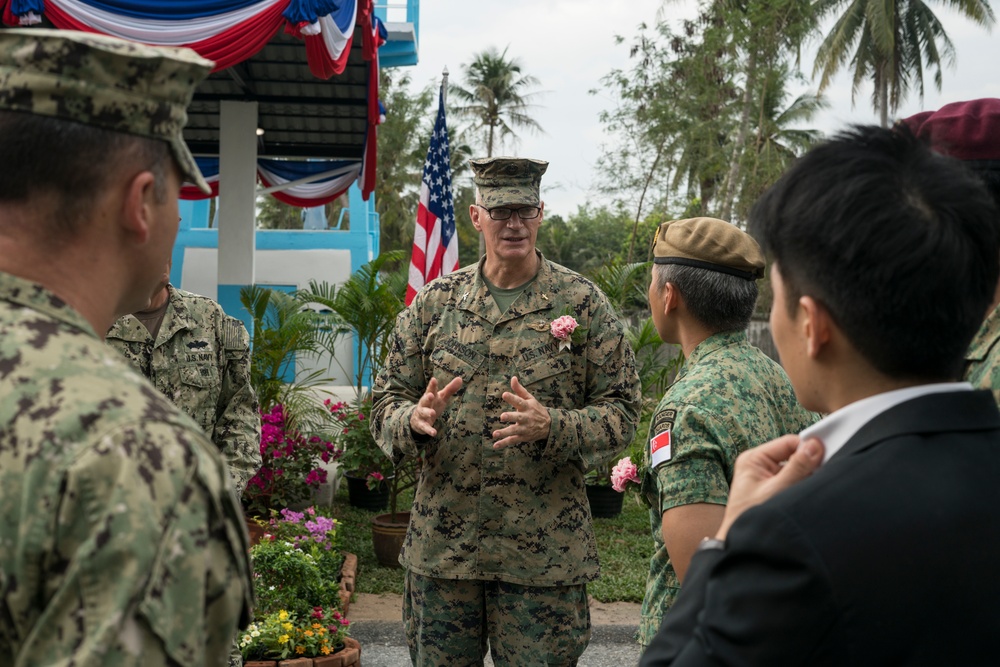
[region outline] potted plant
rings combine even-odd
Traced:
[[[286,610],[275,611],[250,624],[240,636],[239,647],[244,659],[244,667],[274,667],[278,660],[301,659],[303,667],[323,667],[334,664],[352,667],[360,664],[360,646],[348,636],[350,622],[336,610],[318,607],[303,619]]]
[[[369,428],[371,397],[366,395],[361,401],[353,405],[341,401],[335,402],[328,399],[324,401],[334,425],[340,431],[336,437],[341,453],[340,458],[348,484],[349,501],[352,506],[369,510],[384,510],[389,504],[391,475],[386,475],[386,469],[391,467],[391,462],[375,443]]]
[[[285,509],[273,512],[263,539],[251,549],[254,591],[257,602],[254,622],[239,637],[239,646],[248,666],[259,660],[267,661],[301,659],[303,665],[319,667],[329,664],[357,665],[360,653],[357,644],[347,637],[349,624],[342,611],[344,597],[342,563],[349,557],[338,550],[338,522],[312,506],[301,512]],[[325,656],[339,655],[337,662],[326,661]],[[342,652],[355,650],[350,656]]]
[[[258,472],[248,483],[243,495],[244,508],[248,516],[256,518],[258,527],[260,519],[270,517],[272,512],[285,508],[299,508],[308,503],[316,489],[327,480],[327,470],[320,464],[336,460],[342,453],[332,441],[318,435],[305,436],[295,425],[283,404],[277,403],[267,410],[261,410],[262,423],[260,449],[262,464]],[[260,530],[251,525],[251,531],[259,534]]]

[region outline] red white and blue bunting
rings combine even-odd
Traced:
[[[343,161],[329,160],[295,161],[259,158],[257,164],[257,178],[265,189],[307,179],[308,182],[298,183],[270,193],[279,201],[296,207],[314,207],[329,203],[344,193],[359,177],[362,167],[361,161]],[[192,185],[183,186],[181,193],[181,199],[196,200],[219,196],[219,159],[197,157],[196,161],[213,193],[205,194]]]
[[[280,28],[304,41],[310,71],[319,78],[327,79],[344,71],[351,48],[356,22],[363,26],[362,58],[369,63],[368,120],[362,170],[360,177],[362,193],[366,200],[374,189],[376,128],[382,117],[378,96],[378,48],[385,41],[386,31],[380,20],[372,14],[372,0],[0,0],[3,22],[9,25],[33,25],[41,22],[43,16],[58,28],[99,33],[149,44],[188,47],[216,63],[215,70],[225,69],[249,58],[262,49]],[[310,194],[304,200],[314,200]]]

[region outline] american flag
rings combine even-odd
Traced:
[[[453,205],[449,146],[442,87],[439,97],[439,108],[423,171],[417,215],[407,291],[405,302],[408,307],[418,290],[425,284],[440,276],[449,274],[458,268],[458,243]]]

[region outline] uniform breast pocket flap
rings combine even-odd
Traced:
[[[528,365],[523,366],[519,372],[519,380],[523,386],[527,387],[545,380],[553,380],[560,381],[564,379],[561,375],[568,372],[571,366],[568,360],[569,354],[565,354],[566,360],[559,356],[538,358]]]
[[[476,371],[482,363],[482,357],[466,360],[443,348],[438,348],[430,355],[434,366],[435,375],[442,386],[457,376],[462,377],[463,383],[468,384],[472,379]]]
[[[214,386],[217,382],[217,373],[215,368],[209,364],[187,364],[179,368],[180,380],[184,385],[201,388]]]

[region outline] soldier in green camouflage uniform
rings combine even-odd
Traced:
[[[0,31],[0,300],[0,665],[19,667],[53,664],[95,666],[224,665],[238,624],[249,622],[252,601],[245,526],[221,456],[199,428],[104,344],[100,336],[117,317],[146,303],[168,258],[177,230],[177,195],[183,177],[208,190],[180,135],[194,87],[212,65],[188,49],[162,49],[85,33],[32,29]]]
[[[382,448],[394,459],[422,456],[423,465],[400,561],[407,570],[404,621],[414,665],[476,665],[482,663],[488,647],[496,665],[574,665],[589,642],[590,627],[585,584],[599,576],[597,551],[583,477],[587,470],[616,456],[632,439],[641,399],[633,353],[606,297],[588,279],[542,258],[534,243],[543,216],[537,187],[548,163],[526,159],[496,158],[472,161],[479,198],[470,211],[474,226],[485,234],[487,254],[480,262],[427,284],[397,320],[392,349],[375,385],[371,430]],[[565,340],[554,336],[552,322],[568,313],[579,325]]]
[[[982,179],[996,202],[1000,207],[1000,99],[984,98],[945,105],[939,110],[922,112],[901,121],[911,129],[915,135],[929,142],[934,150],[961,160]],[[973,340],[966,354],[963,379],[971,383],[974,388],[991,390],[1000,407],[1000,319],[1000,285],[993,306]]]
[[[658,404],[651,423],[641,490],[651,506],[651,522],[654,547],[641,614],[639,641],[646,647],[675,599],[690,558],[702,538],[714,535],[721,521],[737,456],[747,449],[787,433],[798,433],[817,419],[798,404],[791,383],[780,366],[747,341],[746,330],[758,296],[755,280],[763,275],[764,258],[755,240],[725,221],[705,217],[662,223],[654,241],[654,269],[649,291],[650,308],[662,340],[681,345],[686,357],[685,366]]]
[[[157,292],[146,311],[164,308],[155,336],[134,313],[116,320],[106,337],[107,343],[117,350],[158,389],[201,426],[226,459],[237,495],[241,495],[247,483],[260,468],[260,421],[257,398],[250,381],[249,337],[242,321],[227,315],[216,302],[206,297],[179,290],[165,283]]]

